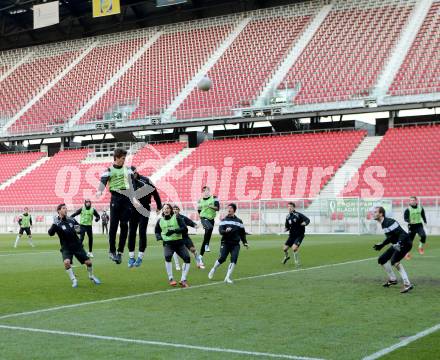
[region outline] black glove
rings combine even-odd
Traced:
[[[175,230],[168,230],[166,234],[164,235],[169,236],[170,236],[176,233]]]
[[[373,247],[374,250],[379,251],[384,247],[384,245],[380,243],[381,244],[375,244]]]
[[[99,218],[95,218],[95,222],[99,222],[100,219]]]

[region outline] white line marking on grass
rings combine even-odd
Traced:
[[[156,291],[124,296],[92,301],[73,304],[64,305],[43,309],[18,313],[14,313],[0,316],[0,320],[16,317],[31,315],[48,312],[85,306],[124,300],[129,300],[137,298],[169,293],[179,291],[188,291],[192,289],[196,289],[223,284],[223,281],[219,281],[215,282],[211,282],[193,286],[185,289],[181,288],[174,288],[166,290],[160,290]],[[241,281],[287,274],[292,273],[316,270],[340,266],[358,263],[376,259],[376,257],[368,258],[338,263],[323,265],[307,268],[295,269],[284,271],[251,276],[235,279],[236,282]]]
[[[54,251],[43,251],[37,252],[39,251],[31,252],[19,252],[3,254],[0,254],[0,257],[14,256],[17,255],[28,255],[45,254],[54,254],[56,253],[55,249]],[[60,252],[58,251],[57,251],[58,253]]]
[[[431,334],[435,332],[440,330],[440,323],[430,328],[424,330],[414,335],[409,337],[404,340],[389,347],[383,349],[375,353],[363,358],[362,360],[374,360],[384,356],[390,353],[415,341]]]
[[[200,346],[166,342],[145,340],[124,338],[118,337],[104,336],[92,334],[73,332],[69,332],[25,327],[0,325],[0,328],[4,329],[29,332],[38,333],[84,338],[131,343],[143,345],[148,345],[164,347],[180,348],[203,351],[209,352],[226,353],[274,358],[278,358],[300,360],[323,360],[323,359],[299,356],[290,355],[248,351],[225,348],[211,347]]]
[[[22,252],[18,251],[14,252],[10,252],[4,251],[5,252],[0,252],[0,257],[4,256],[19,255],[25,255],[46,254],[60,254],[60,250],[53,249],[55,250],[42,251]],[[103,253],[108,254],[108,250],[104,249],[99,249],[92,252],[95,253]],[[161,248],[164,246],[160,245],[161,246],[156,245],[152,245],[147,247],[150,249],[151,248]]]

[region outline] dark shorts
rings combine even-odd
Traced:
[[[201,218],[201,223],[203,227],[206,231],[210,231],[213,230],[214,226],[214,219]]]
[[[20,227],[19,233],[21,236],[24,232],[28,235],[31,235],[31,231],[30,227],[24,227],[26,228]]]
[[[195,247],[193,242],[191,238],[190,237],[187,237],[183,238],[183,241],[185,245],[188,248],[186,249],[190,249],[194,247]]]
[[[186,263],[190,263],[190,256],[186,247],[183,241],[184,240],[177,240],[175,241],[171,241],[163,242],[164,253],[165,261],[170,262],[174,253],[175,253]]]
[[[77,248],[64,248],[60,249],[60,251],[62,255],[63,261],[67,259],[68,259],[72,262],[74,255],[78,261],[82,264],[84,264],[89,258],[86,252],[83,247],[79,247]]]
[[[221,263],[225,262],[229,254],[230,256],[230,262],[235,264],[237,263],[240,250],[240,244],[239,244],[222,243],[220,249],[220,255],[218,259],[219,263]]]
[[[415,238],[417,234],[420,236],[420,241],[423,243],[427,242],[426,241],[426,234],[424,229],[423,224],[414,224],[409,227],[409,235],[412,242]]]
[[[285,243],[286,246],[291,247],[294,245],[300,246],[303,240],[305,235],[303,233],[302,235],[292,236],[291,234]]]
[[[392,245],[380,256],[378,260],[379,264],[383,265],[384,264],[390,260],[392,265],[393,265],[400,262],[411,249],[412,247],[412,243],[410,242],[406,242],[400,251],[395,250]]]

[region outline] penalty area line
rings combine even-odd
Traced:
[[[292,355],[261,352],[250,351],[234,349],[214,347],[201,346],[185,344],[149,340],[135,339],[98,335],[85,333],[61,331],[36,328],[21,327],[17,326],[0,325],[0,329],[27,332],[48,334],[62,336],[66,336],[99,340],[128,343],[143,345],[156,346],[162,347],[177,348],[210,352],[225,353],[258,357],[287,359],[300,360],[324,360],[324,359]]]
[[[175,288],[164,290],[160,290],[124,296],[78,303],[58,306],[30,311],[8,314],[0,316],[0,320],[11,318],[31,315],[48,312],[80,307],[117,301],[130,300],[132,299],[170,293],[178,291],[189,291],[202,288],[224,284],[223,280],[215,282],[210,282],[198,285],[195,285],[188,288]],[[295,269],[271,273],[250,276],[240,278],[233,280],[236,282],[256,279],[283,275],[293,273],[297,273],[323,269],[347,265],[364,262],[376,259],[375,257],[354,260],[338,263],[329,264],[306,268]]]

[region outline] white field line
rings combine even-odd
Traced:
[[[303,360],[323,360],[323,359],[283,354],[266,353],[232,349],[224,348],[200,346],[166,342],[146,340],[134,339],[106,336],[91,334],[74,332],[70,332],[24,327],[0,325],[0,329],[3,329],[19,331],[56,335],[76,337],[110,341],[115,342],[134,343],[134,344],[158,346],[163,347],[180,348],[203,351],[209,352],[226,353],[243,355],[276,358]]]
[[[74,304],[64,305],[24,312],[8,314],[0,316],[0,320],[49,312],[92,305],[112,302],[117,301],[129,300],[137,298],[150,296],[170,293],[178,291],[189,291],[192,289],[197,289],[212,286],[223,284],[223,281],[218,281],[192,286],[186,289],[180,288],[174,288],[166,290],[161,290],[136,294],[99,300],[78,303]],[[359,263],[376,259],[376,257],[362,259],[349,261],[338,263],[323,265],[308,268],[294,269],[285,271],[263,274],[251,276],[235,279],[235,282],[282,275],[292,273],[309,271],[335,267]]]
[[[390,353],[415,341],[431,334],[435,332],[440,330],[440,323],[430,328],[424,330],[418,333],[403,340],[402,341],[391,346],[383,349],[375,353],[365,357],[361,360],[374,360],[384,356]]]
[[[8,251],[0,252],[0,257],[4,256],[19,255],[28,255],[49,254],[59,254],[60,252],[58,248],[58,250],[54,249],[54,250],[43,251],[39,251],[19,252],[21,251],[12,252]],[[104,249],[98,249],[93,251],[93,253],[104,253],[108,254],[108,250]],[[149,245],[147,249],[152,248],[162,248],[162,245]]]
[[[42,251],[28,252],[24,252],[6,253],[0,253],[0,257],[4,257],[18,255],[29,255],[46,254],[52,254],[56,252],[55,250],[53,251]]]

